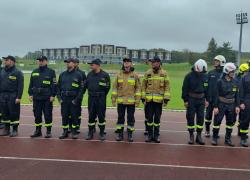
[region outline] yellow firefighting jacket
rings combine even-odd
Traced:
[[[167,73],[165,70],[161,69],[156,73],[155,74],[152,68],[145,73],[142,83],[142,99],[145,99],[146,102],[150,102],[151,101],[159,103],[163,103],[164,98],[165,99],[170,100],[170,93],[169,78]]]
[[[139,77],[136,73],[132,71],[128,73],[127,73],[122,70],[121,72],[117,74],[115,80],[113,84],[112,97],[111,95],[112,101],[113,103],[117,102],[119,104],[127,104],[125,105],[134,104],[139,105],[141,96],[141,85]]]

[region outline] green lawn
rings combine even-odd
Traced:
[[[187,64],[168,64],[163,66],[164,69],[168,72],[170,79],[171,96],[171,100],[168,105],[167,109],[184,109],[183,104],[181,97],[181,88],[183,79],[186,73],[190,70],[191,66]],[[22,101],[23,104],[27,104],[31,103],[28,99],[28,93],[27,93],[29,82],[30,75],[29,74],[25,74],[24,76],[25,80],[25,86]],[[106,70],[119,71],[120,65],[103,65],[103,69]],[[135,68],[137,72],[145,72],[149,67],[150,66],[144,65],[135,65]],[[109,93],[107,100],[107,105],[112,107],[111,102],[111,93]],[[88,71],[88,66],[86,65],[82,65],[81,68],[82,69],[86,71]],[[87,95],[85,95],[84,98],[83,105],[87,105]],[[58,105],[58,101],[54,103]],[[111,78],[112,80],[115,78]]]

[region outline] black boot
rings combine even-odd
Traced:
[[[105,136],[104,128],[100,128],[100,131],[99,138],[102,142],[103,141],[106,139]]]
[[[189,131],[189,139],[188,144],[193,145],[194,143],[194,132],[193,131]]]
[[[19,126],[15,125],[13,127],[12,133],[11,131],[10,137],[16,137],[18,134],[18,127]]]
[[[72,128],[72,139],[78,139],[78,134],[76,128]]]
[[[0,135],[1,136],[9,136],[10,134],[10,125],[9,124],[5,124],[4,132],[1,134]]]
[[[38,137],[42,136],[41,127],[41,126],[37,127],[36,128],[36,129],[33,135],[29,136],[32,138]]]
[[[45,138],[51,138],[52,136],[51,131],[51,127],[47,127],[47,129],[46,133]]]
[[[160,139],[159,135],[156,135],[155,137],[154,135],[154,139],[155,143],[160,143]]]
[[[152,142],[154,140],[153,137],[153,127],[149,127],[149,125],[147,129],[148,129],[148,134],[145,139],[145,142]]]
[[[124,137],[123,135],[123,131],[121,132],[117,131],[117,134],[116,141],[123,141]]]
[[[218,144],[218,137],[216,135],[215,137],[213,136],[211,144],[214,146],[217,146]]]
[[[210,136],[210,126],[211,125],[207,124],[206,125],[205,137],[209,138]]]
[[[93,129],[89,129],[88,136],[87,134],[86,140],[92,140],[93,138],[93,133],[94,135]]]
[[[247,139],[241,139],[240,143],[242,147],[248,147],[248,143]]]
[[[128,130],[128,142],[133,142],[133,132]]]
[[[80,128],[79,124],[76,128],[76,133],[79,134],[80,134]]]
[[[160,143],[160,126],[156,126],[158,127],[154,127],[154,137],[153,138],[155,143]]]
[[[60,139],[64,139],[68,137],[68,128],[64,128],[63,131],[62,135],[58,138]]]
[[[225,138],[225,144],[231,147],[232,147],[236,146],[232,143],[231,136],[231,132],[228,131],[230,130],[227,130]]]
[[[202,138],[201,133],[202,132],[197,132],[196,140],[196,144],[197,143],[200,145],[205,145],[205,144]]]

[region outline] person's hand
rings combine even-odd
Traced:
[[[240,113],[240,108],[238,107],[235,108],[235,113],[238,114]]]
[[[51,96],[50,98],[50,102],[52,102],[56,99],[55,98]]]
[[[30,102],[34,101],[33,100],[33,96],[30,96],[28,97]]]
[[[209,102],[207,101],[205,101],[205,107],[207,108],[209,106]]]
[[[240,108],[241,110],[245,110],[245,104],[240,104]]]
[[[166,105],[167,107],[167,105],[169,101],[169,99],[164,99],[163,103],[165,107]]]
[[[20,99],[16,99],[15,102],[15,104],[20,104],[21,99],[20,101]]]
[[[214,110],[214,115],[217,115],[219,113],[219,109],[218,108],[214,108],[213,112]]]
[[[185,109],[186,108],[188,108],[188,104],[189,106],[188,102],[184,102]]]

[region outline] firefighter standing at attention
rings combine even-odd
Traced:
[[[166,71],[162,69],[161,65],[161,61],[159,57],[155,56],[151,62],[151,64],[152,68],[145,73],[142,83],[142,95],[141,99],[144,104],[145,104],[145,111],[148,122],[147,123],[148,134],[146,137],[145,141],[147,142],[151,142],[153,141],[157,143],[160,143],[160,121],[162,113],[162,107],[167,105],[170,99],[170,93],[169,78]]]
[[[67,70],[61,73],[59,77],[58,84],[57,96],[59,101],[61,105],[62,125],[63,131],[62,135],[58,138],[63,139],[68,137],[69,121],[69,116],[71,117],[72,125],[72,139],[77,139],[78,137],[77,130],[77,126],[79,123],[78,119],[79,115],[79,103],[80,105],[83,97],[83,80],[82,76],[80,72],[76,70],[76,60],[72,58],[69,59],[64,61],[66,63],[67,69]]]
[[[38,58],[37,57],[38,66],[40,66],[31,73],[30,82],[28,90],[29,98],[30,101],[33,101],[33,111],[35,119],[35,125],[36,129],[33,135],[30,136],[33,138],[42,136],[42,114],[44,114],[45,123],[44,125],[47,129],[46,135],[45,138],[50,138],[51,136],[52,120],[53,102],[55,98],[56,94],[56,75],[54,70],[50,68],[48,68],[48,60],[46,56],[42,56]]]
[[[205,137],[210,137],[210,126],[212,122],[213,116],[213,108],[214,102],[215,96],[214,98],[216,88],[215,87],[219,78],[221,78],[221,77],[223,73],[223,68],[226,62],[226,61],[225,57],[221,55],[217,55],[214,59],[214,69],[208,72],[208,90],[209,96],[210,98],[208,107],[206,108],[205,121]]]
[[[194,144],[194,131],[196,130],[197,134],[195,142],[203,146],[205,144],[203,140],[202,139],[201,134],[203,129],[204,119],[204,110],[208,105],[208,98],[207,87],[208,87],[206,71],[207,73],[207,64],[204,60],[200,59],[196,61],[193,67],[191,72],[186,75],[183,82],[182,91],[182,98],[184,102],[184,106],[185,106],[187,110],[186,111],[187,127],[189,132],[190,138],[188,144]],[[196,117],[196,124],[195,121],[195,115]]]
[[[88,73],[87,78],[84,84],[84,93],[87,89],[88,91],[88,107],[89,119],[88,123],[89,131],[86,140],[92,140],[93,138],[96,121],[97,116],[98,118],[98,125],[100,130],[99,137],[101,141],[105,140],[105,128],[106,122],[105,118],[106,114],[106,98],[110,89],[110,78],[109,74],[102,70],[101,67],[101,63],[102,63],[100,59],[94,59],[90,64],[91,71]]]
[[[218,143],[218,137],[221,123],[225,115],[226,119],[226,127],[225,144],[229,146],[234,146],[231,139],[231,135],[233,130],[233,128],[235,121],[235,113],[239,114],[240,110],[239,105],[239,90],[237,82],[234,78],[236,69],[236,66],[232,63],[228,63],[224,66],[223,71],[223,77],[217,81],[214,110],[215,117],[214,118],[213,132],[212,145],[217,145]]]
[[[11,56],[7,56],[9,57],[3,57],[4,61],[4,65],[5,65],[1,72],[0,77],[0,84],[1,82],[0,91],[0,99],[2,107],[2,122],[5,123],[4,133],[0,135],[3,136],[8,136],[13,137],[17,136],[20,116],[20,104],[23,92],[24,84],[24,78],[23,74],[20,70],[16,68],[16,61],[15,57]],[[10,128],[12,126],[13,129],[11,133]]]
[[[134,129],[135,119],[134,115],[135,111],[135,107],[138,107],[140,103],[141,97],[141,88],[139,76],[134,72],[134,68],[132,66],[132,60],[128,58],[124,58],[123,60],[123,64],[122,69],[116,76],[115,80],[113,84],[112,97],[112,103],[114,107],[117,104],[118,119],[116,128],[117,130],[117,136],[116,140],[118,141],[122,141],[123,139],[124,124],[125,120],[125,114],[127,110],[127,125],[128,140],[129,142],[133,142],[133,138],[132,133],[134,132],[135,128]]]

